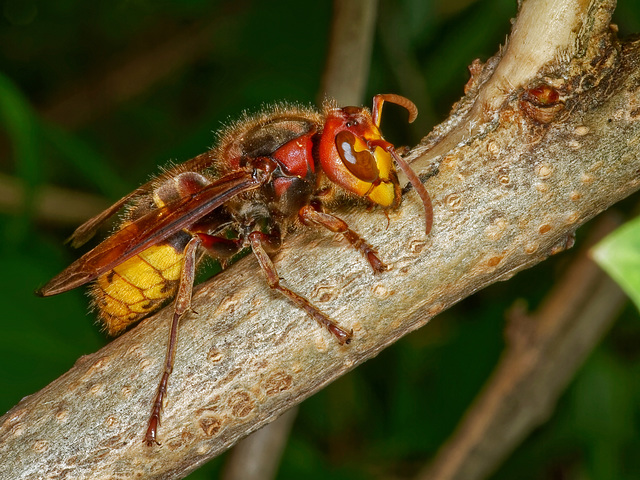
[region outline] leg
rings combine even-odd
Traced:
[[[327,213],[318,210],[310,205],[306,205],[300,209],[299,214],[301,221],[307,225],[317,225],[322,226],[333,232],[342,234],[351,244],[355,248],[360,251],[370,264],[376,274],[387,270],[387,266],[378,258],[376,250],[363,239],[355,232],[349,228],[346,222],[339,218]]]
[[[262,245],[263,240],[267,240],[268,235],[258,232],[254,232],[249,235],[252,250],[256,257],[267,279],[269,286],[274,289],[279,291],[285,295],[296,305],[317,321],[320,325],[324,327],[335,336],[341,345],[347,344],[351,341],[352,331],[347,331],[342,328],[332,319],[320,311],[312,304],[308,300],[283,286],[279,282],[279,277],[275,267]]]
[[[160,416],[163,406],[163,400],[166,393],[169,376],[172,373],[176,350],[179,320],[184,313],[190,309],[196,262],[196,253],[201,243],[200,238],[196,235],[189,242],[184,251],[185,257],[178,290],[175,301],[173,317],[165,361],[164,372],[159,384],[149,420],[148,427],[145,437],[145,442],[148,447],[154,444],[159,444],[157,440],[157,429],[160,422]]]
[[[228,239],[204,233],[198,232],[197,234],[201,241],[201,246],[205,249],[208,256],[218,261],[223,269],[225,269],[229,260],[235,255],[243,249],[241,241]]]

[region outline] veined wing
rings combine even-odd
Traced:
[[[142,185],[116,202],[104,211],[88,220],[78,227],[67,240],[74,248],[80,247],[93,237],[98,228],[108,219],[116,213],[133,198],[150,193],[158,179],[153,179]],[[159,177],[169,176],[183,172],[190,171],[199,172],[211,167],[216,162],[212,152],[210,151],[199,155],[181,164],[175,166],[162,173]]]
[[[166,239],[180,230],[187,227],[241,193],[259,188],[265,180],[254,178],[250,172],[238,171],[230,174],[206,186],[194,194],[171,202],[160,208],[155,209],[123,227],[76,261],[36,292],[40,296],[49,296],[64,292],[85,284],[112,269],[129,258]]]

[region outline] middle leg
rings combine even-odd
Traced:
[[[341,345],[350,343],[353,332],[345,330],[341,327],[333,320],[319,310],[305,298],[280,284],[280,280],[276,269],[274,265],[263,246],[263,242],[268,242],[268,235],[260,232],[252,232],[249,237],[251,247],[266,277],[268,283],[270,287],[281,292],[285,295],[296,305],[302,309],[335,336]]]
[[[299,212],[299,216],[302,222],[306,225],[316,225],[324,227],[333,232],[342,234],[346,240],[364,256],[370,264],[375,273],[380,273],[389,269],[380,259],[377,255],[377,251],[354,231],[350,229],[347,223],[343,220],[337,217],[317,209],[310,205],[306,205],[301,208]]]

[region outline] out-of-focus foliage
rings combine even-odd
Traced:
[[[593,250],[594,259],[615,279],[640,309],[640,217],[635,220],[620,228],[598,244]]]
[[[0,213],[0,312],[0,411],[5,411],[67,370],[79,356],[94,351],[109,340],[98,331],[81,290],[43,300],[31,293],[79,255],[61,243],[74,228],[34,215],[35,200],[43,185],[55,185],[103,196],[110,202],[134,188],[170,161],[185,161],[214,143],[214,131],[244,110],[279,100],[315,103],[327,49],[331,2],[184,0],[89,2],[69,1],[4,0],[0,14],[0,173],[19,179],[25,187],[24,208]],[[504,313],[517,298],[525,298],[533,309],[554,283],[573,254],[567,253],[475,295],[302,404],[277,478],[409,478],[430,459],[455,426],[495,365],[503,346]],[[531,436],[494,476],[498,479],[577,478],[602,479],[640,479],[640,323],[634,309],[629,308],[574,380],[550,421]],[[459,99],[468,76],[466,67],[475,58],[488,59],[505,39],[516,11],[515,0],[382,0],[366,103],[375,92],[397,92],[415,100],[421,112],[414,131],[396,131],[391,108],[384,130],[394,142],[412,144]],[[635,0],[620,0],[616,19],[623,34],[640,32],[640,10]],[[190,479],[218,478],[222,458],[191,474]],[[632,210],[633,198],[618,208]]]

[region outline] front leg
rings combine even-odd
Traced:
[[[355,232],[349,228],[347,223],[343,220],[330,214],[318,210],[310,205],[306,205],[299,210],[299,217],[305,225],[315,225],[324,227],[333,232],[342,234],[346,240],[364,256],[370,264],[375,273],[381,273],[389,268],[377,257],[377,251]]]
[[[319,310],[305,298],[281,285],[277,271],[274,265],[263,246],[263,242],[269,242],[269,235],[259,232],[253,232],[249,234],[250,245],[266,277],[268,283],[271,288],[279,291],[285,295],[296,305],[317,321],[320,325],[324,327],[335,336],[341,345],[350,343],[353,332],[347,331],[341,327],[333,320]]]

